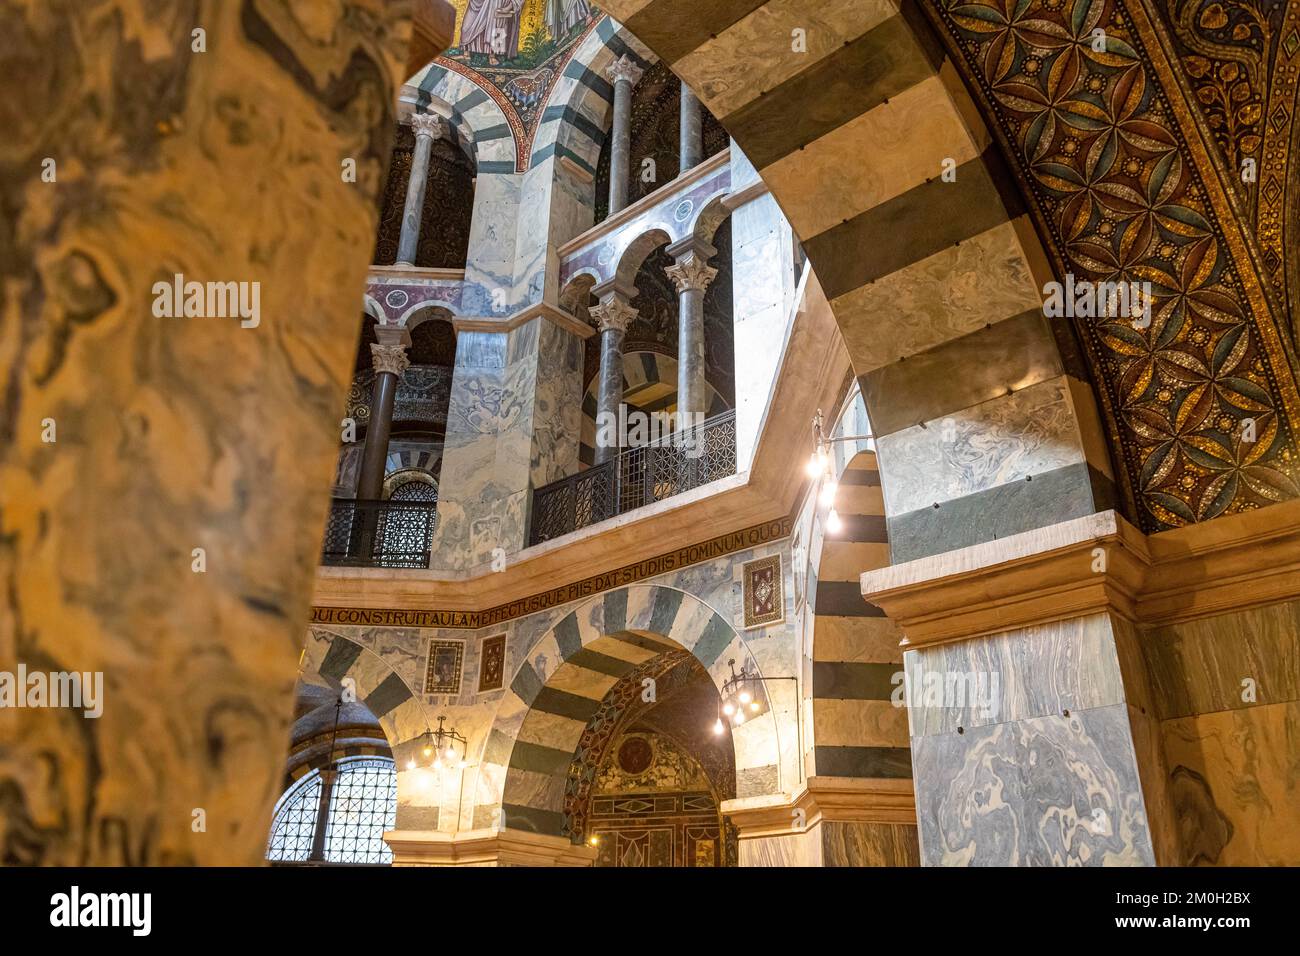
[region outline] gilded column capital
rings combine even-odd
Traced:
[[[635,85],[643,75],[643,69],[627,54],[607,65],[606,75],[613,84],[621,80],[627,80],[631,85]]]
[[[409,367],[410,363],[406,353],[406,347],[401,344],[388,344],[372,343],[371,348],[373,369],[377,374],[385,372],[400,376]]]

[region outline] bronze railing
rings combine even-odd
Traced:
[[[612,459],[533,491],[529,545],[537,544],[736,473],[736,430],[734,410],[729,410],[692,429],[644,446],[628,449]]]
[[[436,501],[410,501],[333,499],[326,528],[322,557],[322,564],[336,566],[411,568],[428,568],[432,536],[436,521]]]

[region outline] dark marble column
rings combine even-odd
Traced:
[[[405,351],[411,340],[405,329],[396,334],[380,329],[379,342],[371,346],[373,367],[375,372],[369,421],[367,428],[356,494],[357,500],[377,500],[381,498],[396,392],[400,375],[410,365]]]
[[[630,57],[625,55],[608,66],[606,72],[614,87],[611,151],[609,215],[613,215],[624,208],[628,201],[630,134],[632,88],[642,75],[643,71]]]
[[[679,296],[678,373],[677,413],[706,413],[703,298],[706,288],[717,274],[717,270],[707,265],[708,260],[718,250],[698,238],[689,237],[667,247],[667,251],[675,257],[675,264],[665,270],[676,286]]]
[[[420,234],[422,213],[433,141],[441,135],[442,121],[437,115],[418,113],[411,116],[411,125],[415,133],[416,141],[405,200],[397,258],[397,265],[414,265]]]
[[[622,346],[628,324],[638,315],[637,311],[628,304],[637,291],[611,282],[596,287],[593,291],[600,299],[600,303],[591,309],[591,314],[597,321],[601,336],[601,346],[596,417],[597,429],[593,463],[600,464],[614,457],[619,449],[618,442],[601,441],[601,422],[611,420],[616,421],[623,391],[623,367]]]
[[[679,175],[688,171],[700,163],[703,157],[702,120],[699,100],[683,81],[681,85],[680,110],[679,164]]]

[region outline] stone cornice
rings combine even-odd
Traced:
[[[372,265],[369,269],[367,281],[382,280],[386,281],[399,280],[406,282],[434,281],[441,282],[463,282],[465,274],[465,269],[453,269],[433,268],[403,265]]]
[[[1142,624],[1155,626],[1222,614],[1300,597],[1300,500],[1147,537],[1112,510],[990,542],[869,572],[861,576],[862,595],[900,625],[906,646],[922,646],[1108,611]]]
[[[780,794],[723,801],[721,811],[739,830],[741,839],[792,835],[805,832],[823,821],[916,825],[915,802],[912,781],[877,779],[822,777],[815,776],[808,779],[802,788],[794,794]]]
[[[557,306],[544,302],[540,302],[526,307],[507,316],[461,317],[452,317],[451,322],[457,332],[468,331],[482,331],[500,333],[508,332],[536,318],[543,318],[583,339],[590,337],[596,333],[593,328]]]
[[[672,200],[674,196],[682,195],[698,183],[730,164],[730,149],[727,148],[710,157],[681,175],[570,240],[560,246],[556,254],[563,260],[604,237],[617,231],[646,212]]]
[[[449,866],[493,864],[515,866],[591,866],[596,859],[597,849],[586,845],[573,845],[569,839],[510,829],[500,830],[483,829],[453,833],[438,831],[395,830],[386,832],[384,838],[394,852],[394,866],[413,865],[438,865]]]

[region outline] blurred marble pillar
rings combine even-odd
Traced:
[[[400,377],[410,364],[406,352],[411,340],[406,328],[391,328],[377,326],[378,342],[371,345],[373,367],[375,374],[370,411],[356,493],[357,500],[376,500],[381,499],[396,393]]]
[[[703,157],[702,124],[702,116],[699,100],[684,81],[680,86],[679,175],[685,173],[699,164]]]
[[[606,73],[614,87],[614,97],[612,125],[609,206],[608,213],[612,216],[627,206],[629,192],[630,134],[632,90],[644,72],[630,56],[625,55],[607,66]]]
[[[1143,536],[1110,510],[1002,539],[863,573],[862,596],[897,623],[905,636],[904,665],[916,809],[923,866],[1176,866],[1180,858],[1170,779],[1162,750],[1157,704],[1133,614],[1147,571]]]
[[[703,301],[705,290],[717,274],[717,270],[706,263],[718,251],[706,242],[692,236],[667,246],[667,251],[676,261],[665,270],[676,287],[679,297],[678,368],[677,412],[700,415],[708,412],[705,384],[704,319]]]
[[[592,317],[597,320],[601,338],[600,362],[598,376],[594,464],[600,464],[615,456],[620,446],[617,437],[612,441],[602,439],[602,435],[608,435],[605,429],[610,421],[617,423],[619,406],[622,400],[624,375],[622,349],[627,327],[639,312],[628,304],[636,293],[636,289],[622,286],[615,280],[594,287],[592,291],[599,299],[599,304],[590,310]]]
[[[51,866],[254,866],[264,863],[272,808],[282,792],[297,663],[302,650],[357,337],[357,309],[374,244],[378,199],[395,127],[394,94],[405,76],[412,4],[349,0],[314,5],[309,30],[282,5],[197,1],[146,5],[125,0],[88,0],[71,4],[8,4],[0,56],[4,76],[30,74],[33,50],[62,81],[38,84],[8,103],[0,195],[6,214],[5,273],[17,293],[0,313],[0,341],[6,342],[6,400],[0,406],[0,579],[0,671],[83,672],[102,677],[101,714],[65,707],[0,708],[0,818],[7,862]],[[260,325],[246,328],[235,318],[157,318],[154,283],[180,273],[193,282],[245,282],[259,294]],[[212,54],[194,56],[180,39],[201,22]],[[58,158],[57,183],[40,182],[43,157]],[[339,177],[342,157],[356,159],[356,182]]]
[[[420,236],[422,215],[433,141],[442,134],[442,120],[434,114],[416,113],[411,116],[411,125],[415,135],[415,145],[405,199],[397,256],[397,265],[414,265]]]

